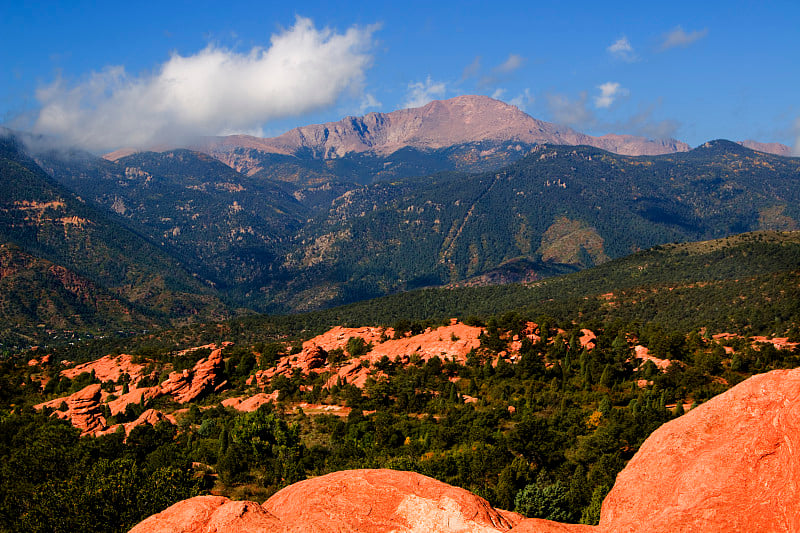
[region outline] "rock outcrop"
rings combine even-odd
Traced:
[[[37,410],[45,407],[56,409],[53,414],[62,419],[70,420],[73,425],[82,430],[82,435],[93,434],[105,428],[106,424],[101,405],[102,392],[100,384],[92,384],[69,396],[42,403],[34,406]],[[62,404],[66,404],[66,410],[62,410]]]
[[[161,384],[163,394],[171,394],[177,403],[187,403],[209,392],[220,390],[228,383],[222,379],[224,368],[224,361],[221,354],[222,348],[217,348],[207,357],[197,362],[192,369],[181,372],[174,372],[169,375],[168,379]]]
[[[279,520],[267,512],[259,505],[253,502],[233,501],[221,496],[199,496],[177,503],[164,511],[150,517],[133,528],[130,533],[193,533],[208,532],[223,533],[246,532],[279,532],[284,530]]]
[[[94,372],[97,379],[101,381],[112,381],[117,382],[123,374],[129,374],[131,384],[135,384],[142,379],[145,365],[133,362],[131,355],[125,354],[118,355],[107,355],[97,360],[81,364],[69,369],[64,370],[60,373],[66,377],[72,379],[85,372],[89,373]]]
[[[373,364],[387,358],[391,361],[399,360],[402,364],[408,364],[413,356],[423,363],[434,357],[452,359],[462,364],[466,362],[468,354],[479,347],[483,328],[465,325],[453,319],[449,325],[427,330],[419,334],[394,338],[394,330],[374,327],[351,328],[335,327],[323,334],[304,342],[300,353],[282,357],[273,368],[256,372],[254,380],[261,386],[279,374],[290,378],[294,369],[299,369],[303,374],[329,372],[328,387],[340,381],[362,388],[370,375],[376,376],[380,374],[373,371]],[[328,352],[339,349],[345,349],[349,338],[362,338],[365,345],[371,347],[365,355],[355,357],[342,364],[332,364],[328,359]]]
[[[99,435],[115,431],[119,425],[107,426],[107,421],[103,415],[103,402],[107,402],[111,417],[124,412],[130,404],[141,404],[164,395],[172,395],[177,403],[188,403],[210,392],[221,391],[228,383],[223,379],[224,361],[221,354],[222,349],[210,344],[212,351],[208,357],[198,361],[192,369],[172,373],[161,385],[150,387],[136,387],[143,377],[144,366],[132,362],[130,355],[107,356],[62,372],[68,377],[75,377],[84,372],[95,372],[95,377],[103,381],[118,381],[124,372],[131,377],[129,391],[123,394],[123,385],[117,385],[114,393],[117,397],[111,400],[110,393],[103,390],[100,384],[92,384],[74,394],[35,405],[36,409],[49,408],[54,409],[54,415],[67,420],[82,430],[84,435]],[[164,420],[175,423],[174,417],[148,409],[135,422],[124,424],[127,434],[136,425]],[[254,409],[264,401],[260,398],[251,399],[243,409]],[[66,404],[67,409],[63,410],[62,404]]]
[[[762,531],[781,532],[800,531],[800,385],[800,369],[775,371],[754,376],[658,429],[649,437],[619,476],[603,504],[600,523],[603,530],[619,532]]]
[[[509,530],[523,518],[517,514],[495,510],[483,499],[467,491],[416,473],[387,470],[354,470],[338,472],[296,483],[276,493],[261,506],[251,502],[233,502],[222,497],[202,496],[183,501],[147,519],[132,529],[130,533],[179,532],[252,532],[259,531],[305,533],[385,532],[466,533],[495,533]]]

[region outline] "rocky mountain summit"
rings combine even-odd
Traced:
[[[492,141],[514,141],[527,144],[589,145],[623,155],[652,155],[688,151],[690,146],[674,139],[654,140],[634,136],[610,134],[599,137],[594,137],[577,132],[570,128],[538,120],[525,113],[515,106],[485,96],[465,95],[446,100],[434,101],[418,108],[404,109],[388,113],[370,113],[361,117],[348,117],[336,122],[299,127],[273,138],[261,138],[239,135],[209,139],[206,145],[199,148],[225,161],[224,155],[241,148],[286,155],[310,154],[317,158],[334,159],[352,153],[370,152],[386,155],[405,147],[424,149],[437,149],[466,143]]]
[[[520,532],[582,532],[800,531],[800,516],[795,512],[800,504],[800,459],[796,451],[800,443],[800,369],[775,371],[755,376],[656,430],[617,478],[616,483],[603,503],[600,526],[570,525],[536,519],[524,519],[518,514],[494,509],[484,500],[465,491],[414,473],[385,470],[342,471],[296,483],[276,493],[261,506],[251,502],[233,502],[223,497],[203,496],[183,501],[135,526],[133,532],[256,531],[383,531]]]

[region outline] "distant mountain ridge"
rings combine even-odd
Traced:
[[[789,157],[793,155],[793,151],[791,147],[780,143],[764,143],[747,139],[738,143],[753,150],[771,154]]]
[[[467,95],[439,101],[433,101],[419,108],[404,109],[388,113],[370,113],[361,117],[348,117],[336,122],[299,127],[273,138],[261,138],[243,135],[212,138],[197,148],[217,156],[239,148],[249,148],[265,152],[289,155],[309,155],[316,158],[329,159],[338,158],[350,153],[372,152],[387,155],[405,147],[436,149],[472,142],[491,141],[514,141],[529,144],[589,145],[623,155],[656,155],[690,150],[688,144],[672,139],[653,140],[635,136],[610,134],[599,137],[594,137],[577,132],[568,127],[537,120],[516,107],[486,96]]]

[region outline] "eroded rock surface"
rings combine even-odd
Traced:
[[[187,403],[209,392],[221,390],[226,383],[222,378],[224,367],[224,361],[221,354],[222,348],[217,348],[207,357],[197,362],[192,369],[171,373],[166,381],[162,383],[161,388],[164,394],[171,394],[177,403]]]
[[[521,517],[517,515],[505,516],[493,508],[483,499],[467,491],[416,473],[387,470],[354,470],[338,472],[300,482],[281,490],[264,503],[264,509],[278,517],[291,531],[338,532],[369,532],[492,533],[509,530]]]
[[[279,520],[267,512],[255,502],[233,501],[221,496],[198,496],[180,502],[159,513],[148,518],[133,528],[130,533],[193,533],[208,532],[223,533],[246,532],[276,532],[285,531]]]
[[[147,519],[132,529],[132,533],[203,532],[229,533],[266,531],[273,532],[353,533],[357,532],[434,533],[496,533],[510,530],[522,517],[514,513],[496,511],[483,499],[463,489],[457,488],[416,473],[387,470],[353,470],[338,472],[296,483],[276,493],[261,506],[252,502],[235,502],[217,496],[200,496],[180,502],[162,512]]]
[[[600,524],[605,531],[626,532],[755,531],[800,532],[800,390],[800,369],[775,371],[754,376],[658,429],[649,437],[619,476],[603,504]]]

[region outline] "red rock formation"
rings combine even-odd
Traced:
[[[171,373],[166,381],[161,384],[161,389],[164,394],[171,394],[177,403],[187,403],[211,391],[220,391],[227,383],[221,378],[224,367],[224,361],[221,354],[222,348],[217,348],[206,358],[202,359],[196,363],[193,369]]]
[[[334,473],[300,482],[281,490],[266,501],[263,508],[280,519],[291,531],[340,532],[373,532],[406,531],[481,533],[494,533],[508,530],[520,519],[519,515],[505,516],[495,510],[484,500],[467,491],[415,473],[386,470],[353,470]]]
[[[664,372],[668,369],[671,364],[671,360],[657,358],[649,354],[649,350],[646,346],[639,345],[634,346],[634,357],[640,360],[642,365],[643,364],[648,361],[652,361],[658,369]]]
[[[143,377],[144,365],[132,362],[132,355],[123,354],[119,355],[108,355],[94,361],[78,365],[73,368],[61,371],[61,375],[73,379],[82,373],[86,372],[90,373],[94,370],[96,378],[102,381],[118,381],[123,373],[127,373],[131,378],[131,384],[135,384]]]
[[[800,369],[775,371],[753,377],[659,428],[652,434],[618,477],[615,485],[603,504],[600,524],[604,531],[625,532],[763,531],[778,532],[800,531],[800,378]]]
[[[508,530],[523,518],[516,513],[495,511],[485,500],[466,491],[415,473],[386,470],[355,470],[338,472],[296,483],[276,493],[261,506],[251,502],[233,502],[225,498],[214,496],[195,497],[176,504],[162,512],[147,519],[132,529],[131,533],[255,532],[260,531],[295,533],[415,532],[436,533],[496,533]]]
[[[278,397],[278,391],[276,391],[271,394],[259,393],[251,397],[245,399],[240,397],[234,398],[229,398],[222,401],[221,404],[226,407],[231,407],[244,412],[249,412],[257,410],[263,404],[276,402]]]
[[[442,358],[454,359],[462,364],[466,362],[469,352],[479,347],[482,328],[464,325],[453,319],[450,325],[427,330],[421,334],[393,339],[394,331],[390,329],[369,327],[357,328],[336,327],[323,334],[304,342],[302,351],[298,354],[282,357],[273,368],[256,372],[255,381],[263,387],[267,381],[278,375],[291,376],[294,369],[299,368],[303,374],[328,372],[332,373],[326,385],[332,386],[340,380],[362,388],[370,375],[375,376],[372,365],[385,357],[394,362],[398,357],[402,363],[408,363],[412,357],[417,357],[424,362],[435,356]],[[327,363],[327,351],[345,348],[348,340],[353,337],[362,338],[366,344],[372,344],[372,349],[365,355],[351,360],[340,366],[334,366]]]
[[[602,506],[600,525],[595,527],[554,523],[491,509],[487,502],[467,492],[417,474],[382,470],[343,471],[298,483],[276,493],[263,505],[266,514],[245,502],[237,502],[242,521],[213,522],[216,510],[228,505],[225,499],[204,496],[182,502],[140,524],[132,531],[220,531],[309,531],[326,532],[453,531],[493,533],[498,531],[560,533],[576,532],[621,533],[651,533],[713,531],[800,532],[800,369],[774,371],[751,378],[659,428],[648,439],[620,475]]]
[[[106,421],[102,414],[101,401],[102,393],[100,384],[92,384],[67,397],[57,399],[35,405],[34,408],[39,409],[46,407],[54,409],[59,409],[62,403],[66,403],[67,411],[56,410],[53,414],[63,419],[70,420],[73,425],[82,430],[82,435],[93,434],[105,428]]]
[[[581,329],[581,336],[579,340],[581,347],[585,349],[590,350],[594,349],[596,342],[596,334],[588,329]]]
[[[93,435],[98,436],[115,433],[121,427],[124,429],[126,437],[136,427],[140,425],[147,424],[154,426],[160,422],[166,422],[172,424],[176,424],[176,418],[172,415],[168,415],[153,409],[147,409],[135,420],[131,422],[122,424],[116,424],[101,430],[96,430]]]
[[[129,533],[198,533],[202,532],[229,533],[252,532],[279,532],[285,530],[278,519],[268,513],[257,503],[241,501],[232,501],[222,496],[198,496],[178,503],[159,513],[150,517],[133,528]]]
[[[150,387],[136,388],[125,394],[120,395],[117,399],[107,402],[112,416],[115,416],[120,413],[124,412],[129,404],[140,404],[145,401],[156,398],[163,395],[161,388],[157,386],[155,387]]]

